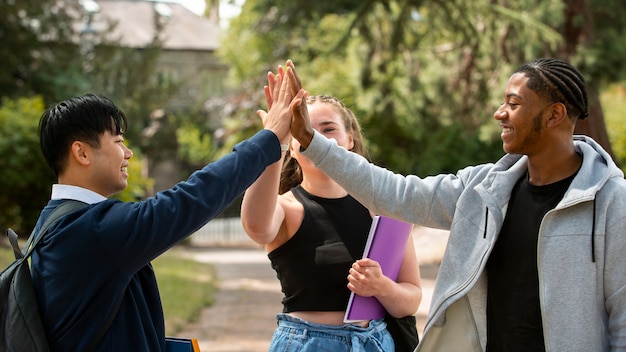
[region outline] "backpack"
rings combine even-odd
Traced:
[[[24,248],[24,253],[19,247],[18,236],[11,228],[6,231],[13,249],[16,260],[0,273],[0,351],[15,352],[45,352],[50,351],[40,314],[36,294],[33,286],[28,259],[39,240],[51,225],[62,216],[87,205],[83,202],[68,200],[58,206],[44,222],[39,232],[32,232]]]

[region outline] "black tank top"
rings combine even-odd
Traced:
[[[348,272],[353,262],[362,256],[372,219],[368,210],[349,195],[342,198],[330,199],[314,196],[307,192],[299,185],[291,190],[295,197],[304,206],[304,216],[301,224],[294,236],[281,246],[268,254],[272,267],[276,272],[284,295],[283,302],[283,312],[304,311],[345,311],[350,293],[347,287]]]

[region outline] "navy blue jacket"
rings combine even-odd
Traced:
[[[127,203],[114,200],[106,200],[75,211],[65,216],[53,226],[41,241],[32,256],[32,274],[47,335],[52,351],[84,351],[105,323],[119,298],[125,294],[119,311],[96,351],[164,351],[164,319],[156,279],[150,262],[164,252],[184,239],[221,212],[256,180],[267,166],[279,160],[281,154],[279,140],[271,131],[263,130],[250,139],[237,145],[232,153],[194,173],[185,181],[144,201]],[[39,227],[51,211],[63,201],[52,199],[43,210],[37,225]]]

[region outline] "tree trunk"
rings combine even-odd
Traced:
[[[583,134],[592,138],[600,144],[611,156],[614,161],[617,162],[610,143],[604,119],[603,110],[599,98],[599,93],[594,89],[589,89],[589,117],[583,120],[578,120],[574,133],[577,134]]]
[[[594,39],[593,24],[587,0],[565,0],[565,22],[563,28],[564,45],[559,49],[561,56],[565,59],[570,58],[576,51],[579,46],[584,46]],[[575,130],[575,134],[583,134],[592,138],[600,144],[611,156],[614,161],[616,161],[607,133],[602,107],[600,102],[598,88],[589,86],[588,93],[589,104],[588,109],[589,117],[583,120],[578,120]]]

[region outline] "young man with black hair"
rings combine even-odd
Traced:
[[[68,99],[47,110],[42,116],[40,124],[41,147],[46,161],[58,178],[58,184],[53,185],[52,198],[41,214],[37,227],[41,225],[53,210],[67,199],[82,201],[86,206],[63,217],[44,234],[32,257],[32,275],[48,340],[52,351],[85,351],[95,344],[94,351],[165,351],[164,319],[156,279],[150,261],[184,239],[221,212],[262,174],[266,167],[280,160],[281,146],[289,140],[290,104],[293,98],[288,92],[287,81],[277,76],[274,93],[279,97],[263,120],[264,129],[251,138],[236,145],[231,153],[195,172],[186,180],[143,201],[126,203],[107,198],[126,188],[129,175],[127,170],[133,152],[125,145],[123,136],[127,123],[124,113],[106,97],[86,95]],[[112,317],[112,322],[101,337],[97,336],[107,325],[107,320]],[[114,311],[121,298],[119,309]]]

